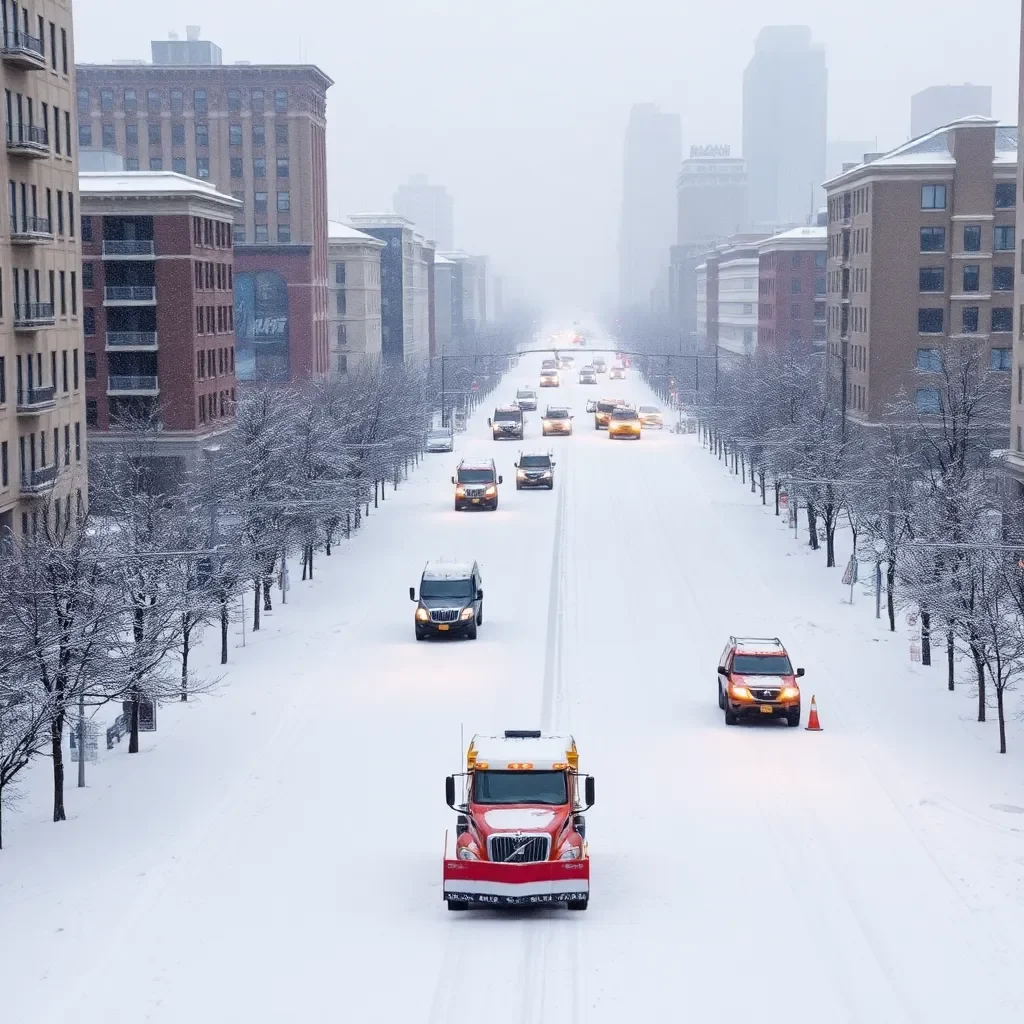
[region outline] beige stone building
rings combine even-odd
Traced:
[[[992,369],[1011,371],[1017,204],[1017,128],[973,115],[938,129],[884,154],[868,154],[866,160],[825,183],[828,201],[827,318],[827,368],[844,399],[847,416],[867,424],[881,418],[902,387],[923,414],[938,410],[939,390],[928,374],[938,367],[942,346],[949,341],[975,341],[983,347]]]
[[[340,222],[330,221],[329,226],[329,307],[331,366],[331,375],[343,375],[364,365],[375,363],[381,356],[381,252],[387,243]]]
[[[85,398],[77,150],[73,111],[75,88],[72,11],[69,0],[36,0],[32,8],[3,4],[0,67],[6,106],[6,144],[3,152],[6,210],[0,224],[0,542],[41,527],[44,515],[69,520],[87,501]]]

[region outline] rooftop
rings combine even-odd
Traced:
[[[352,240],[365,241],[379,246],[383,244],[380,240],[347,224],[337,221],[328,221],[328,234],[329,240]]]
[[[144,196],[184,196],[211,199],[241,208],[242,202],[218,190],[211,181],[203,180],[172,172],[158,171],[80,171],[79,176],[79,191],[82,196],[107,196],[114,195],[127,197]]]
[[[776,249],[827,248],[827,226],[800,226],[774,235],[759,243],[757,247],[759,252],[768,252]]]
[[[106,73],[115,72],[123,72],[155,74],[165,73],[194,75],[207,73],[218,74],[234,74],[267,72],[279,74],[288,73],[306,73],[319,80],[325,90],[334,84],[333,80],[316,65],[306,64],[269,64],[253,63],[217,64],[153,64],[143,61],[113,61],[109,64],[97,63],[76,63],[76,75],[93,71]]]
[[[362,227],[403,227],[414,228],[413,222],[394,212],[381,212],[377,213],[366,212],[350,215],[348,219],[349,226]]]
[[[543,734],[539,737],[511,737],[475,734],[470,745],[476,750],[476,762],[487,764],[489,768],[504,768],[509,764],[530,763],[536,770],[550,769],[553,764],[568,764],[569,753],[575,746],[573,736],[566,734]]]

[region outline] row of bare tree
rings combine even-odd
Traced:
[[[351,535],[420,458],[425,434],[440,402],[427,373],[381,364],[332,380],[297,388],[254,388],[242,391],[233,429],[204,451],[199,463],[171,487],[164,478],[157,436],[146,423],[124,423],[115,440],[92,444],[88,507],[72,518],[70,502],[41,501],[34,533],[6,537],[0,551],[0,807],[12,798],[15,778],[38,754],[51,757],[53,773],[53,821],[65,820],[65,736],[103,704],[122,701],[130,718],[129,751],[138,751],[140,703],[182,700],[215,684],[190,668],[191,649],[208,624],[220,629],[220,664],[228,662],[231,610],[247,592],[252,597],[252,630],[259,630],[261,612],[271,608],[273,580],[289,555],[301,559],[303,580],[313,576],[315,555]]]
[[[908,606],[920,614],[922,663],[932,665],[933,646],[944,647],[947,687],[953,691],[960,654],[969,663],[981,723],[992,704],[997,709],[1000,753],[1006,750],[1005,695],[1024,672],[1024,509],[1000,462],[1007,443],[1010,402],[1009,373],[991,368],[983,345],[951,342],[930,358],[912,398],[902,391],[876,424],[861,423],[843,406],[841,376],[827,373],[823,352],[798,343],[719,363],[716,374],[704,373],[704,385],[692,397],[701,420],[703,442],[767,503],[770,489],[779,515],[781,492],[798,505],[812,549],[824,545],[827,566],[835,566],[835,534],[840,525],[849,526],[857,559],[884,564],[889,628],[895,631],[897,609]]]

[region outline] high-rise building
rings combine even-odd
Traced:
[[[341,376],[359,367],[375,363],[381,357],[381,253],[386,244],[377,238],[342,223],[331,221],[329,227],[330,298],[329,309],[332,362],[332,374]]]
[[[877,422],[902,389],[924,415],[940,411],[942,353],[946,342],[976,342],[992,370],[1010,372],[1012,365],[1017,201],[1017,129],[984,117],[968,117],[920,137],[826,182],[828,206],[827,321],[827,369],[848,414],[854,421]]]
[[[435,329],[437,352],[442,353],[451,349],[453,338],[454,285],[454,270],[457,264],[440,253],[435,253],[434,260],[435,290]]]
[[[155,428],[150,443],[159,477],[171,486],[199,461],[201,448],[233,426],[236,395],[236,369],[232,224],[237,202],[208,183],[172,172],[81,172],[79,178],[82,248],[82,296],[85,356],[86,418],[91,443],[99,445],[118,434],[125,421],[147,423]]]
[[[991,116],[992,102],[992,86],[966,84],[931,86],[911,96],[911,140],[970,115]]]
[[[0,241],[0,545],[6,546],[14,536],[36,530],[48,515],[69,522],[73,508],[83,509],[86,498],[85,386],[82,345],[81,262],[77,146],[72,127],[75,77],[71,4],[50,2],[31,12],[21,5],[3,3],[0,48],[0,78],[6,97],[6,143],[2,156],[8,211]]]
[[[430,184],[425,174],[413,175],[405,184],[399,186],[393,197],[393,206],[396,213],[413,223],[417,232],[435,243],[438,250],[451,250],[454,246],[453,213],[453,200],[444,186]]]
[[[773,230],[782,225],[803,225],[821,205],[821,184],[825,177],[827,97],[827,73],[823,46],[813,43],[807,26],[771,26],[760,29],[755,45],[755,52],[744,73],[743,94],[743,151],[749,179],[751,220],[754,230]]]
[[[238,380],[286,380],[326,374],[329,370],[326,139],[326,93],[333,81],[313,65],[220,64],[220,51],[211,43],[202,43],[196,31],[186,50],[154,42],[154,64],[78,65],[77,72],[78,143],[122,153],[126,170],[172,171],[212,182],[218,190],[240,201],[234,224]],[[189,63],[163,63],[164,58]]]
[[[640,103],[633,106],[626,132],[624,154],[623,193],[618,246],[620,304],[624,308],[649,310],[652,290],[657,286],[670,259],[670,248],[675,241],[676,209],[675,184],[682,156],[681,123],[679,114],[662,112],[654,103]]]
[[[380,253],[381,329],[381,355],[385,361],[421,364],[430,357],[434,333],[431,317],[435,247],[415,231],[411,222],[395,213],[365,213],[350,216],[347,220],[350,225],[384,243]]]

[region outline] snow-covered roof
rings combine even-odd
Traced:
[[[347,220],[350,226],[365,227],[397,227],[413,229],[414,225],[412,221],[394,212],[384,212],[382,213],[362,213],[350,215]]]
[[[466,579],[472,575],[473,563],[466,561],[452,561],[436,560],[427,563],[423,572],[423,579],[427,580]]]
[[[445,265],[451,266],[455,265],[455,261],[447,258],[435,251],[434,258],[434,266]]]
[[[520,457],[547,458],[550,458],[552,452],[544,450],[526,450],[520,452]]]
[[[472,740],[470,749],[474,752],[477,765],[485,764],[491,769],[503,769],[512,764],[530,764],[534,770],[551,770],[554,765],[569,765],[570,752],[575,759],[575,745],[573,737],[567,734],[543,734],[539,737],[534,736],[524,737],[491,736],[476,734]]]
[[[494,470],[494,465],[493,460],[463,460],[459,465],[459,470]]]
[[[342,222],[336,221],[328,221],[328,236],[330,241],[354,241],[367,242],[377,246],[385,244],[378,239]]]
[[[956,160],[951,151],[950,133],[958,129],[977,127],[995,127],[995,165],[1017,165],[1018,129],[1016,125],[1001,124],[995,119],[979,115],[969,115],[942,126],[897,147],[867,162],[863,162],[825,182],[826,188],[839,184],[851,177],[857,176],[867,167],[874,169],[915,167],[924,169],[933,168],[955,167]]]
[[[79,176],[79,191],[82,196],[98,197],[107,196],[129,197],[146,196],[177,196],[210,199],[240,208],[243,202],[217,190],[213,182],[172,172],[156,171],[80,171]]]
[[[827,226],[800,226],[774,235],[758,244],[758,251],[763,253],[779,249],[795,249],[806,248],[823,249],[827,248]]]

